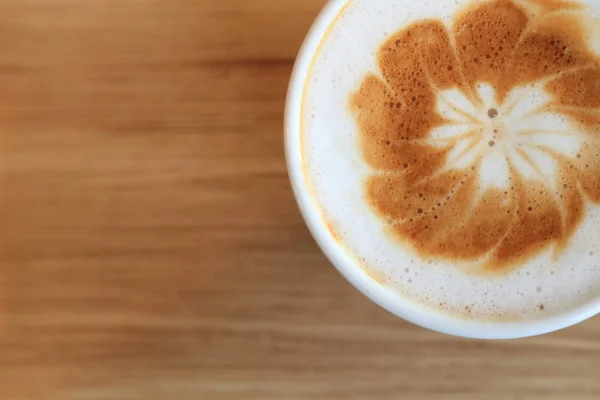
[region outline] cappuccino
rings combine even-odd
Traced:
[[[333,236],[368,274],[407,299],[444,313],[479,320],[517,320],[541,318],[571,309],[600,296],[600,51],[593,23],[600,14],[600,1],[502,0],[463,1],[447,0],[351,0],[332,24],[314,57],[304,90],[301,131],[303,164],[308,186]]]

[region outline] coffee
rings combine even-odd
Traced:
[[[478,319],[524,319],[542,317],[572,308],[600,295],[600,171],[600,57],[592,22],[600,13],[600,3],[593,1],[534,0],[438,1],[351,0],[332,25],[315,57],[306,83],[302,116],[303,160],[308,183],[328,225],[343,246],[371,276],[414,301],[445,312]]]

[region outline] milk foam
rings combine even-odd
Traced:
[[[449,26],[460,9],[473,2],[450,0],[350,0],[348,5],[332,26],[316,56],[306,84],[302,114],[302,135],[304,163],[307,179],[324,218],[346,250],[368,274],[381,283],[395,289],[406,298],[441,311],[477,319],[506,320],[539,318],[578,306],[600,295],[600,205],[587,200],[584,204],[585,215],[561,252],[554,245],[519,263],[518,268],[505,267],[491,272],[481,270],[482,260],[473,261],[446,257],[425,256],[412,244],[389,232],[391,222],[374,210],[366,196],[364,182],[374,175],[381,174],[366,162],[360,147],[360,133],[356,118],[348,104],[368,73],[381,77],[376,55],[381,45],[396,32],[413,22],[428,18],[439,19]],[[504,147],[503,140],[515,140],[495,137],[491,119],[504,118],[512,131],[527,131],[531,125],[548,135],[526,139],[549,146],[566,157],[578,157],[584,144],[573,124],[557,113],[543,112],[528,122],[519,118],[544,102],[545,92],[537,85],[516,88],[502,104],[494,104],[494,88],[479,83],[480,96],[484,104],[474,105],[454,90],[438,90],[437,113],[461,126],[461,114],[453,115],[458,110],[466,110],[481,122],[481,129],[487,136],[468,152],[452,149],[456,154],[445,168],[464,169],[477,160],[482,160],[479,188],[508,188],[510,166],[522,176],[543,180],[553,174],[556,163],[539,152],[531,151],[509,165],[489,150],[512,152],[521,150]],[[426,140],[437,143],[464,134],[463,128],[447,124],[430,131]],[[600,16],[600,2],[589,0],[584,3],[588,18]],[[592,37],[588,37],[591,48],[599,48]],[[555,131],[567,131],[575,134],[564,135]],[[547,185],[564,185],[558,180]]]

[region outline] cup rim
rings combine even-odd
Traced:
[[[284,120],[284,136],[286,163],[293,192],[305,223],[320,248],[337,270],[357,289],[372,301],[393,314],[412,323],[431,330],[451,335],[479,339],[515,339],[545,334],[571,326],[592,317],[600,312],[600,297],[592,300],[573,309],[546,317],[527,321],[479,321],[463,319],[418,304],[403,296],[398,292],[379,283],[360,267],[343,245],[334,239],[308,186],[302,162],[301,131],[301,112],[306,81],[315,57],[330,28],[353,0],[329,0],[317,17],[309,31],[301,47],[292,72],[286,100]]]

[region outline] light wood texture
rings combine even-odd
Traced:
[[[303,36],[324,2],[320,0],[0,0],[0,274],[2,278],[0,324],[0,399],[120,400],[223,399],[258,400],[305,399],[335,400],[340,399],[596,399],[600,397],[600,318],[565,331],[533,339],[504,342],[482,342],[448,337],[418,328],[389,315],[356,292],[328,263],[311,238],[298,213],[288,182],[283,158],[282,113],[288,77]]]

